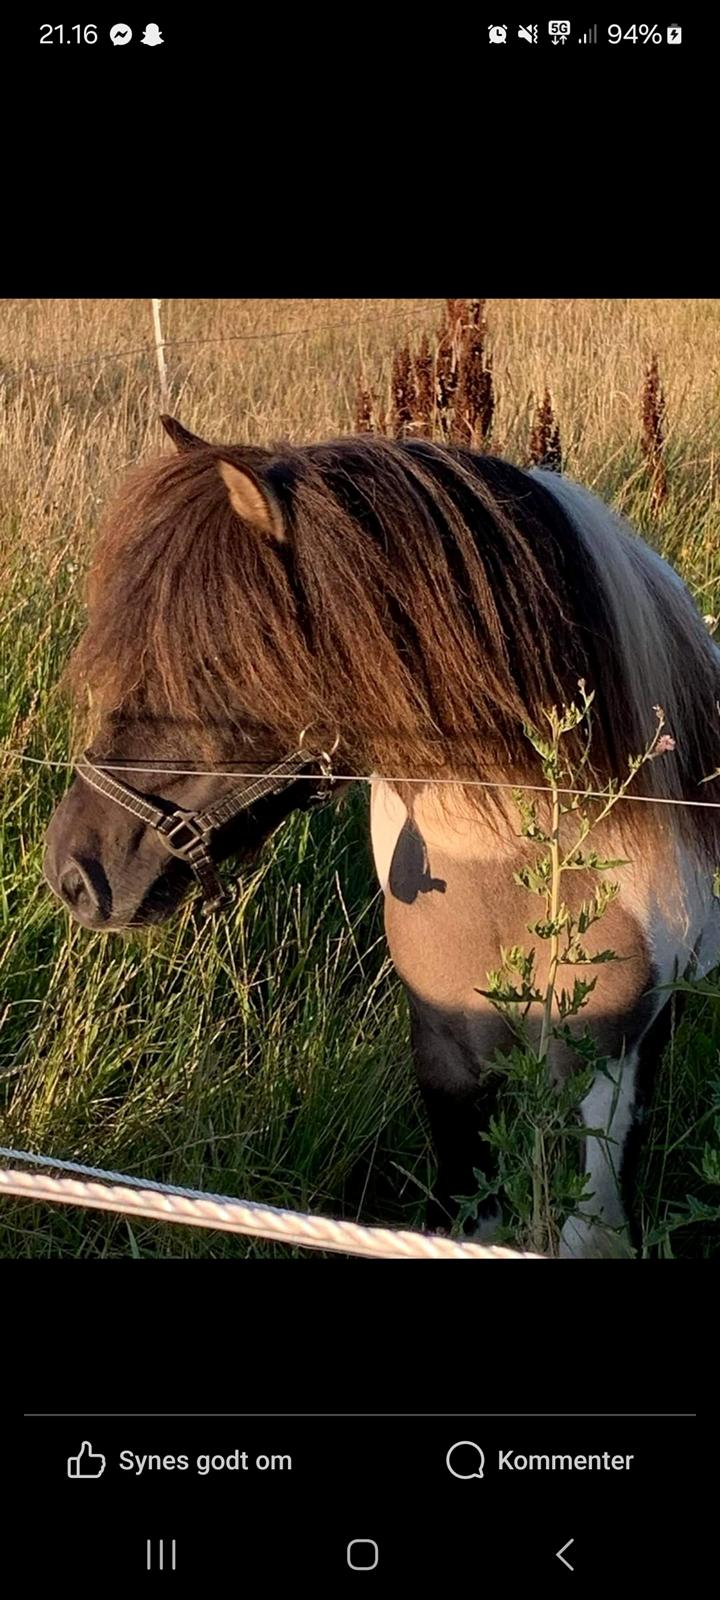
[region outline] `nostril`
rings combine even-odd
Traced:
[[[112,894],[106,874],[100,862],[93,855],[57,853],[51,848],[46,851],[44,863],[45,877],[54,894],[65,904],[75,918],[86,926],[92,928],[103,926],[110,918],[112,913]]]
[[[77,909],[97,910],[99,906],[98,898],[88,875],[76,860],[71,858],[65,865],[59,877],[59,887],[63,898],[70,907]]]

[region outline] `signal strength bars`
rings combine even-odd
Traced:
[[[578,42],[580,45],[597,44],[598,33],[597,30],[597,24],[596,24],[579,36]]]

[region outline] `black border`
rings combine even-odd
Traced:
[[[209,13],[187,20],[183,52],[107,50],[93,62],[72,48],[62,54],[34,47],[34,22],[16,18],[5,42],[7,71],[17,95],[15,133],[5,172],[5,216],[13,219],[1,269],[6,293],[66,296],[145,296],[154,283],[164,295],[368,296],[482,293],[487,296],[711,296],[716,292],[714,174],[715,51],[708,29],[696,23],[681,49],[492,51],[484,44],[485,19],[426,27],[329,29],[316,38],[307,19],[276,25],[272,34]]]
[[[34,1412],[463,1413],[708,1413],[716,1388],[710,1385],[709,1317],[703,1310],[711,1283],[699,1264],[630,1263],[601,1270],[595,1263],[562,1271],[544,1262],[506,1270],[456,1265],[431,1283],[426,1263],[225,1262],[13,1264],[2,1266],[6,1304],[17,1309],[12,1322],[21,1330],[22,1408]]]

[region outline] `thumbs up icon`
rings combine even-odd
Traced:
[[[103,1454],[93,1453],[90,1442],[84,1441],[77,1456],[68,1458],[67,1465],[68,1476],[72,1478],[97,1478],[101,1476],[106,1467],[106,1459]]]

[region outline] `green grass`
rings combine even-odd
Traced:
[[[372,1222],[419,1226],[435,1170],[413,1078],[404,997],[388,961],[368,840],[367,794],[359,788],[340,809],[292,820],[272,843],[228,918],[208,926],[191,907],[151,938],[100,938],[71,925],[41,882],[42,837],[67,772],[18,760],[9,752],[66,761],[73,730],[53,687],[81,623],[81,579],[99,509],[129,461],[160,447],[153,368],[146,356],[38,376],[20,374],[23,359],[46,364],[149,338],[144,302],[29,302],[9,316],[4,344],[15,372],[0,389],[8,484],[0,514],[0,576],[4,597],[0,628],[0,738],[4,751],[0,814],[0,1142],[196,1188]],[[488,308],[498,390],[497,447],[521,461],[527,436],[528,394],[549,380],[557,406],[569,472],[618,505],[683,574],[704,613],[720,614],[718,303],[552,302],[544,318],[535,302],[504,302]],[[249,303],[172,302],[167,315],[174,328],[218,331],[226,314],[241,326],[301,330],[285,344],[213,346],[170,357],[181,419],[198,431],[252,438],[321,436],[351,426],[354,374],[360,360],[376,385],[385,377],[397,324],[384,323],[376,305]],[[720,1251],[720,989],[711,983],[689,1002],[659,1077],[640,1182],[646,1256],[711,1257]],[[22,1257],[288,1256],[284,1248],[214,1233],[4,1199],[0,1204],[0,1255]],[[637,441],[643,361],[656,345],[668,397],[670,500],[653,519]],[[346,334],[325,326],[363,313],[373,321]],[[438,314],[425,311],[413,325],[433,327]]]
[[[414,1098],[404,1007],[390,970],[380,926],[378,896],[368,873],[363,799],[359,795],[338,815],[294,820],[271,847],[228,918],[211,928],[193,908],[148,940],[98,939],[67,925],[40,890],[12,909],[1,963],[7,1008],[0,1067],[7,1075],[2,1141],[159,1179],[301,1209],[413,1224],[420,1221],[422,1192],[431,1178],[426,1138]],[[0,1240],[4,1254],[127,1254],[131,1242],[127,1222],[75,1211],[35,1212],[25,1205],[7,1208]],[[257,1248],[228,1237],[133,1222],[133,1250],[141,1254],[253,1254]],[[26,861],[27,882],[37,884],[40,861],[37,845]]]

